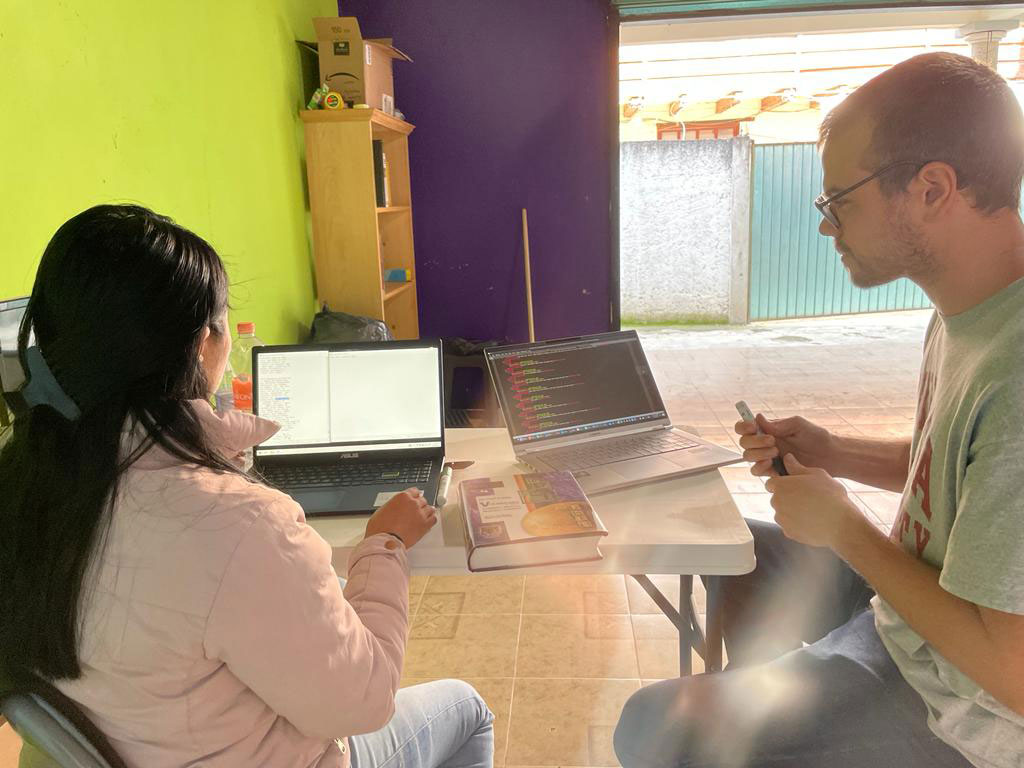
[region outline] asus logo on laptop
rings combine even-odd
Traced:
[[[339,455],[338,459],[348,459],[359,458],[360,454],[357,452],[353,453],[343,453]]]

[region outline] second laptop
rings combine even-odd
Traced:
[[[485,355],[517,458],[538,471],[569,470],[588,493],[608,491],[667,477],[700,472],[742,460],[738,454],[673,427],[635,330],[533,343],[488,348]]]

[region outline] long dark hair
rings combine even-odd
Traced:
[[[30,332],[62,389],[79,406],[82,416],[73,422],[45,404],[16,417],[12,436],[0,453],[0,669],[11,678],[27,674],[54,680],[80,677],[78,649],[83,584],[91,562],[100,556],[123,471],[154,443],[183,460],[226,472],[237,471],[209,446],[188,399],[205,398],[209,390],[198,356],[204,327],[219,335],[228,332],[220,324],[227,302],[228,276],[215,250],[204,239],[145,208],[133,205],[99,205],[76,215],[59,228],[44,251],[19,335],[19,352],[23,365]],[[146,438],[128,453],[121,433],[133,423],[141,426]]]

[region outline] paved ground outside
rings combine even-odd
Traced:
[[[932,311],[927,310],[754,323],[746,326],[703,329],[665,328],[638,328],[673,422],[694,427],[701,435],[723,446],[738,448],[732,428],[738,418],[733,404],[740,399],[771,418],[800,414],[838,434],[880,438],[899,438],[911,435],[915,412],[918,371],[921,362],[924,336]],[[771,510],[760,480],[749,475],[745,465],[722,470],[741,512],[752,517],[771,518]],[[861,507],[884,529],[895,519],[898,495],[844,481]]]

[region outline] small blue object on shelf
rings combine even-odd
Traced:
[[[406,268],[394,268],[384,270],[383,277],[384,281],[389,282],[410,282],[412,278],[411,270]]]

